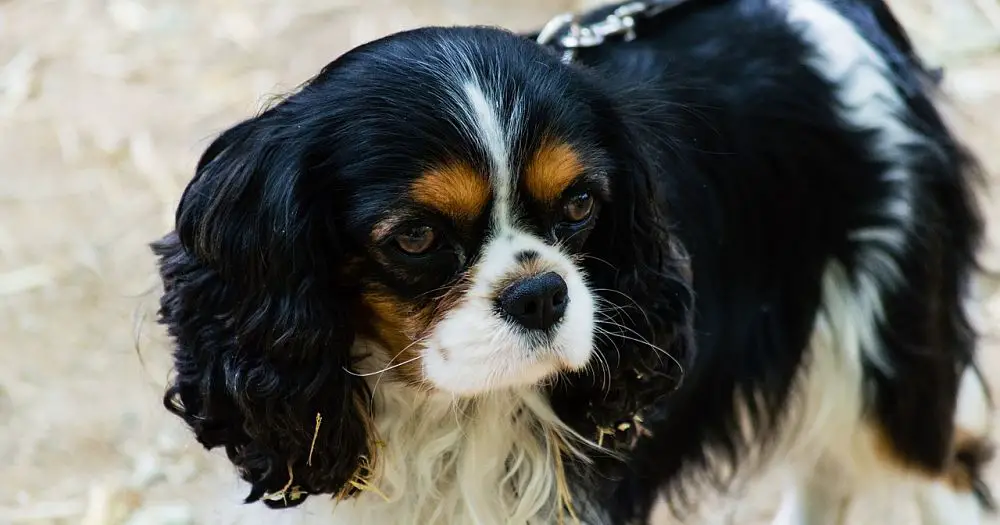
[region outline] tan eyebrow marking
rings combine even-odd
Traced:
[[[550,203],[556,201],[563,193],[583,172],[584,166],[580,156],[574,148],[566,143],[546,138],[535,152],[526,170],[524,183],[527,190],[534,199],[540,202]]]
[[[437,210],[454,220],[467,221],[473,220],[481,215],[488,205],[492,191],[487,177],[478,172],[465,162],[449,162],[425,171],[415,180],[411,187],[411,194],[417,202]]]

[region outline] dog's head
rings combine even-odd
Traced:
[[[635,404],[640,388],[627,383],[661,367],[665,358],[631,340],[655,341],[669,334],[678,288],[665,234],[651,202],[650,167],[637,148],[618,105],[596,77],[568,66],[532,42],[501,30],[474,28],[426,29],[397,34],[349,51],[283,102],[224,132],[205,152],[177,210],[175,231],[155,245],[165,287],[161,315],[175,341],[176,378],[167,396],[168,407],[188,421],[205,447],[223,446],[253,488],[250,500],[293,487],[307,493],[347,493],[373,443],[366,375],[385,370],[380,379],[463,396],[548,384],[560,376],[583,374],[596,359],[610,363],[610,378],[623,393],[603,394],[608,403]],[[611,352],[597,359],[604,340]]]

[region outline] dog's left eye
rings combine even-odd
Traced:
[[[403,252],[413,255],[417,255],[425,253],[435,246],[435,241],[437,236],[433,228],[426,226],[419,226],[410,229],[402,233],[395,236],[395,241],[397,245]]]
[[[588,192],[582,192],[569,198],[564,205],[563,210],[565,218],[572,222],[581,222],[585,220],[592,214],[594,207],[594,197]]]

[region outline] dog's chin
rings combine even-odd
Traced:
[[[423,375],[427,384],[438,390],[458,396],[474,396],[542,385],[561,373],[581,370],[588,365],[593,351],[589,341],[571,349],[559,344],[541,345],[531,348],[515,345],[508,348],[491,347],[482,360],[460,355],[464,350],[475,356],[475,349],[453,349],[430,346],[424,348],[423,363]]]

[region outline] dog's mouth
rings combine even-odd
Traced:
[[[507,305],[523,318],[519,321],[511,320],[511,314],[497,311],[494,301],[471,294],[466,300],[448,312],[432,330],[421,350],[421,374],[425,382],[436,388],[458,395],[473,395],[504,389],[535,386],[544,383],[560,373],[582,370],[592,359],[595,327],[593,299],[577,275],[566,280],[566,297],[554,299],[565,302],[565,311],[558,322],[546,324],[545,313],[539,313],[532,308],[548,308],[552,305],[534,305],[527,308]]]
[[[544,384],[560,373],[579,371],[588,365],[593,350],[587,343],[583,351],[569,351],[561,345],[546,344],[542,345],[520,344],[493,346],[486,342],[474,342],[462,343],[454,342],[439,346],[429,345],[422,350],[423,360],[422,372],[425,382],[436,388],[458,395],[474,395],[521,387],[529,387]]]

